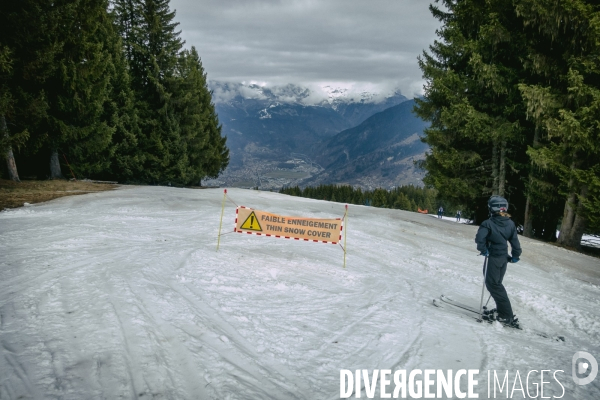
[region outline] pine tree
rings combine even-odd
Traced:
[[[396,200],[394,204],[394,208],[397,208],[403,210],[411,210],[411,202],[409,198],[402,193],[400,193]]]
[[[20,181],[12,148],[13,145],[6,121],[6,115],[10,109],[12,101],[9,85],[8,83],[12,74],[12,62],[10,49],[5,45],[0,45],[0,149],[2,149],[2,157],[5,157],[9,179],[20,183]]]
[[[68,159],[76,174],[86,176],[99,173],[110,168],[110,146],[115,129],[111,116],[105,114],[110,105],[111,86],[115,75],[113,59],[121,55],[113,53],[118,49],[111,45],[116,35],[108,10],[107,0],[66,0],[55,3],[61,10],[54,34],[55,40],[62,42],[62,50],[55,60],[57,70],[44,82],[44,89],[48,99],[47,117],[42,127],[47,133],[45,142],[50,152],[50,178],[61,178],[60,159]]]
[[[15,160],[11,156],[15,146],[30,154],[39,148],[45,136],[45,132],[37,132],[37,135],[31,135],[37,125],[44,121],[48,107],[46,91],[44,85],[47,80],[56,70],[57,66],[55,60],[62,50],[62,42],[56,39],[56,33],[59,17],[63,10],[63,5],[31,0],[24,0],[16,2],[4,2],[0,16],[0,51],[1,55],[0,88],[0,145],[7,160],[11,179],[18,180]],[[32,170],[26,161],[20,165],[19,169]]]
[[[169,10],[169,0],[117,0],[114,5],[118,15],[119,29],[123,39],[125,51],[130,71],[131,82],[135,95],[135,105],[139,116],[138,159],[143,163],[141,173],[138,177],[141,181],[155,183],[185,180],[187,163],[185,144],[181,137],[180,127],[172,104],[173,92],[177,84],[176,70],[179,54],[183,44],[179,36],[179,32],[175,30],[178,24],[173,21],[175,13]]]
[[[424,140],[432,148],[422,165],[427,171],[425,183],[438,189],[440,197],[454,204],[475,204],[484,202],[492,193],[510,197],[511,193],[517,197],[523,189],[520,164],[526,161],[524,143],[530,140],[533,130],[532,124],[528,122],[518,86],[528,74],[521,66],[519,57],[525,47],[525,41],[518,29],[519,20],[510,2],[473,0],[463,1],[443,0],[448,12],[432,6],[430,11],[444,24],[439,33],[441,40],[435,42],[418,62],[428,82],[424,99],[417,100],[416,113],[431,124]],[[485,217],[486,210],[481,207],[480,218]],[[516,208],[523,214],[523,206]]]
[[[115,129],[109,151],[110,159],[110,167],[97,175],[103,178],[125,182],[133,182],[142,173],[143,157],[138,148],[138,139],[141,134],[139,126],[139,119],[136,107],[135,96],[132,86],[126,55],[119,32],[120,26],[118,22],[119,15],[114,10],[110,13],[115,34],[110,36],[109,46],[113,55],[114,74],[111,82],[110,101],[105,109],[105,118],[110,120]]]
[[[535,165],[542,170],[559,176],[558,190],[566,198],[560,230],[559,243],[571,247],[579,247],[584,231],[600,231],[600,197],[599,184],[600,128],[597,123],[600,112],[600,19],[600,5],[596,2],[583,0],[550,2],[540,0],[523,0],[517,3],[517,9],[529,30],[533,45],[529,58],[530,68],[542,78],[539,84],[522,84],[520,88],[527,105],[527,111],[541,133],[540,144],[529,149],[528,153]]]
[[[192,46],[191,50],[185,50],[180,54],[177,70],[177,86],[173,99],[174,106],[181,132],[181,137],[185,145],[185,155],[188,160],[188,169],[185,176],[185,183],[197,182],[205,177],[215,177],[226,168],[229,160],[228,151],[225,145],[226,138],[221,137],[221,129],[212,99],[211,93],[208,88],[204,71],[201,61],[196,49]]]
[[[372,205],[375,207],[387,207],[387,190],[378,188],[373,191],[373,195],[372,199],[373,203]]]
[[[138,159],[144,164],[139,179],[146,182],[177,182],[183,184],[196,184],[205,177],[216,177],[227,165],[229,160],[226,139],[221,136],[221,130],[199,55],[194,47],[189,50],[182,50],[183,43],[176,30],[178,23],[174,22],[175,12],[170,10],[168,0],[116,0],[115,5],[119,27],[123,40],[138,112],[140,133],[138,138],[139,150]]]

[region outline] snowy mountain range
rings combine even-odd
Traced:
[[[326,84],[310,88],[303,86],[291,84],[276,86],[268,86],[255,83],[237,83],[214,81],[210,81],[209,86],[213,93],[213,101],[218,104],[225,103],[237,97],[249,99],[267,100],[271,102],[292,103],[307,105],[330,106],[336,110],[339,105],[355,103],[381,103],[392,97],[399,96],[404,99],[399,90],[375,91],[358,88],[341,87],[333,84]]]
[[[289,184],[300,184],[308,178],[313,178],[327,168],[323,154],[324,147],[328,141],[341,132],[359,126],[375,115],[389,109],[384,118],[394,120],[394,112],[402,112],[402,118],[396,122],[412,126],[410,134],[421,135],[424,124],[408,111],[412,105],[401,110],[392,108],[409,100],[397,91],[386,95],[367,91],[356,92],[346,88],[324,86],[316,90],[296,85],[273,86],[269,87],[256,84],[237,84],[218,82],[210,82],[216,108],[231,155],[230,167],[216,183],[230,186],[255,187],[274,189]],[[371,127],[371,138],[377,138],[376,143],[389,143],[386,137],[396,135],[396,129],[384,129],[380,122]],[[390,186],[390,180],[375,173],[369,175],[369,186]],[[345,181],[360,183],[361,170],[347,171],[344,175]],[[389,158],[390,154],[375,151],[369,162],[376,164]],[[410,183],[416,183],[421,179],[413,174]],[[269,176],[282,169],[287,173],[276,173],[273,179]],[[336,178],[337,174],[328,174],[328,178]],[[326,158],[337,157],[330,152]],[[334,149],[339,147],[327,145]],[[425,150],[419,148],[420,154]]]

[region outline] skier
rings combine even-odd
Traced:
[[[440,206],[438,210],[438,218],[442,218],[443,216],[443,214],[444,210],[442,206]]]
[[[484,267],[485,285],[496,303],[499,322],[519,326],[516,317],[513,313],[510,301],[505,288],[502,283],[507,267],[507,262],[517,263],[522,252],[514,223],[507,212],[509,203],[503,197],[494,195],[488,201],[488,209],[491,217],[484,221],[479,228],[475,240],[479,254],[487,257],[487,272]],[[511,245],[511,256],[508,255],[507,240]]]
[[[459,209],[456,214],[456,222],[460,222],[461,216],[461,212]]]

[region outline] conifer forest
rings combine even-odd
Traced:
[[[435,213],[440,206],[444,207],[446,216],[454,216],[459,209],[447,202],[440,203],[437,198],[437,190],[410,185],[397,187],[390,190],[379,188],[372,190],[363,190],[359,187],[355,188],[348,185],[320,185],[316,187],[307,187],[303,189],[297,186],[282,188],[279,193],[308,198],[352,204],[394,209],[398,209],[416,212],[421,211],[431,213]]]
[[[438,197],[455,204],[463,204],[474,213],[478,222],[487,217],[486,200],[492,193],[508,198],[513,221],[523,225],[523,235],[553,241],[568,247],[579,247],[583,233],[599,234],[600,227],[600,3],[588,0],[437,0],[429,9],[442,25],[437,32],[438,38],[418,59],[426,83],[423,97],[416,100],[415,113],[432,124],[425,132],[424,140],[431,148],[421,164],[427,173],[423,183],[438,190]]]
[[[228,165],[229,157],[199,54],[194,47],[184,49],[174,12],[169,8],[169,0],[47,0],[2,1],[0,16],[0,142],[6,162],[2,169],[4,177],[18,181],[20,176],[55,179],[63,177],[92,178],[136,183],[198,185],[204,177],[216,177]]]

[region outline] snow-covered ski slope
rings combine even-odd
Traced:
[[[478,308],[482,282],[482,258],[477,256],[474,243],[475,227],[405,211],[349,206],[347,269],[343,268],[343,252],[341,246],[232,233],[236,207],[227,200],[219,252],[215,252],[223,189],[194,190],[159,187],[123,187],[115,191],[61,198],[50,202],[0,213],[0,399],[133,399],[334,399],[340,396],[340,369],[379,369],[480,369],[478,394],[487,399],[487,370],[495,370],[525,377],[529,370],[565,370],[559,381],[565,386],[565,399],[600,399],[600,377],[587,386],[576,386],[570,376],[573,353],[585,350],[600,359],[600,260],[520,237],[524,251],[521,263],[509,265],[505,283],[524,332],[483,323],[431,305],[442,293]],[[342,217],[345,204],[299,198],[267,192],[231,189],[228,196],[237,204],[281,214],[323,218]],[[528,332],[527,327],[565,336],[566,342],[553,341]],[[544,396],[561,396],[560,386],[555,385]]]

